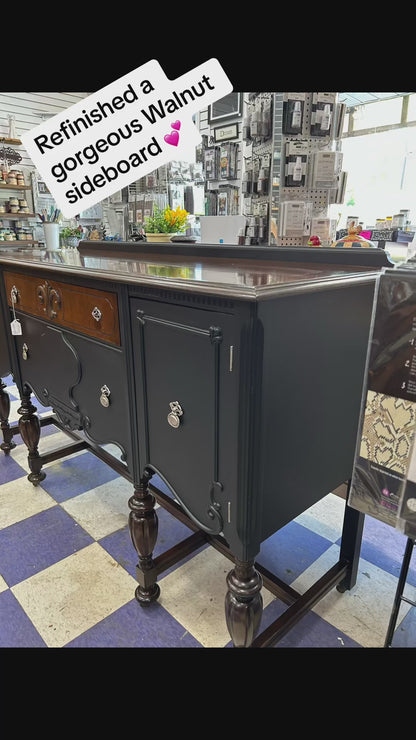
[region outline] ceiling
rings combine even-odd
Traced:
[[[412,93],[398,92],[339,92],[338,97],[340,102],[345,103],[347,108],[388,99],[403,96]]]

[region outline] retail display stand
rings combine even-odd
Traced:
[[[416,603],[403,595],[404,590],[411,561],[413,551],[415,544],[415,540],[411,538],[408,538],[404,555],[395,597],[385,641],[384,647],[391,647],[397,622],[401,602],[405,602],[409,604],[413,607],[416,607]]]
[[[409,261],[398,268],[385,270],[377,279],[377,283],[368,351],[360,419],[349,503],[352,507],[385,523],[403,533],[408,539],[385,645],[390,647],[401,601],[412,602],[402,596],[410,564],[411,554],[416,536],[416,281],[415,264]]]

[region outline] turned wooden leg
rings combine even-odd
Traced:
[[[9,424],[10,406],[10,399],[8,393],[5,392],[6,385],[0,377],[0,426],[3,438],[3,441],[0,447],[7,455],[16,445],[12,440],[13,436],[13,432],[10,428]]]
[[[240,561],[236,559],[235,566],[227,576],[228,591],[225,600],[225,612],[227,626],[235,647],[250,647],[259,628],[261,620],[263,605],[263,601],[261,593],[262,583],[261,576],[254,567],[254,561]]]
[[[35,414],[36,408],[32,404],[30,398],[31,394],[30,391],[24,390],[21,397],[22,404],[18,411],[21,416],[19,420],[19,431],[24,442],[29,451],[28,456],[28,463],[31,471],[27,479],[36,485],[46,477],[45,473],[41,471],[42,463],[42,459],[38,451],[38,447],[40,436],[40,422],[38,418]]]
[[[155,497],[149,492],[148,484],[152,475],[151,471],[146,471],[139,485],[135,490],[133,495],[128,502],[130,510],[129,521],[129,526],[131,538],[138,555],[139,561],[136,570],[139,585],[136,590],[135,595],[140,604],[144,606],[156,600],[160,594],[160,588],[156,582],[157,574],[153,561],[152,554],[156,543],[158,532],[158,518],[154,508],[156,501]]]

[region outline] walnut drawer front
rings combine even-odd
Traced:
[[[120,345],[120,338],[117,293],[69,284],[47,279],[43,277],[35,277],[6,271],[4,275],[7,297],[9,306],[13,306],[13,296],[16,309],[37,317],[45,318],[60,326],[69,328],[116,345]]]

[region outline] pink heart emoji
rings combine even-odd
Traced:
[[[173,123],[171,123],[171,127],[179,131],[181,127],[181,122],[178,120]]]
[[[179,136],[178,131],[174,130],[170,133],[164,136],[164,140],[169,144],[175,146],[177,146],[179,141]]]

